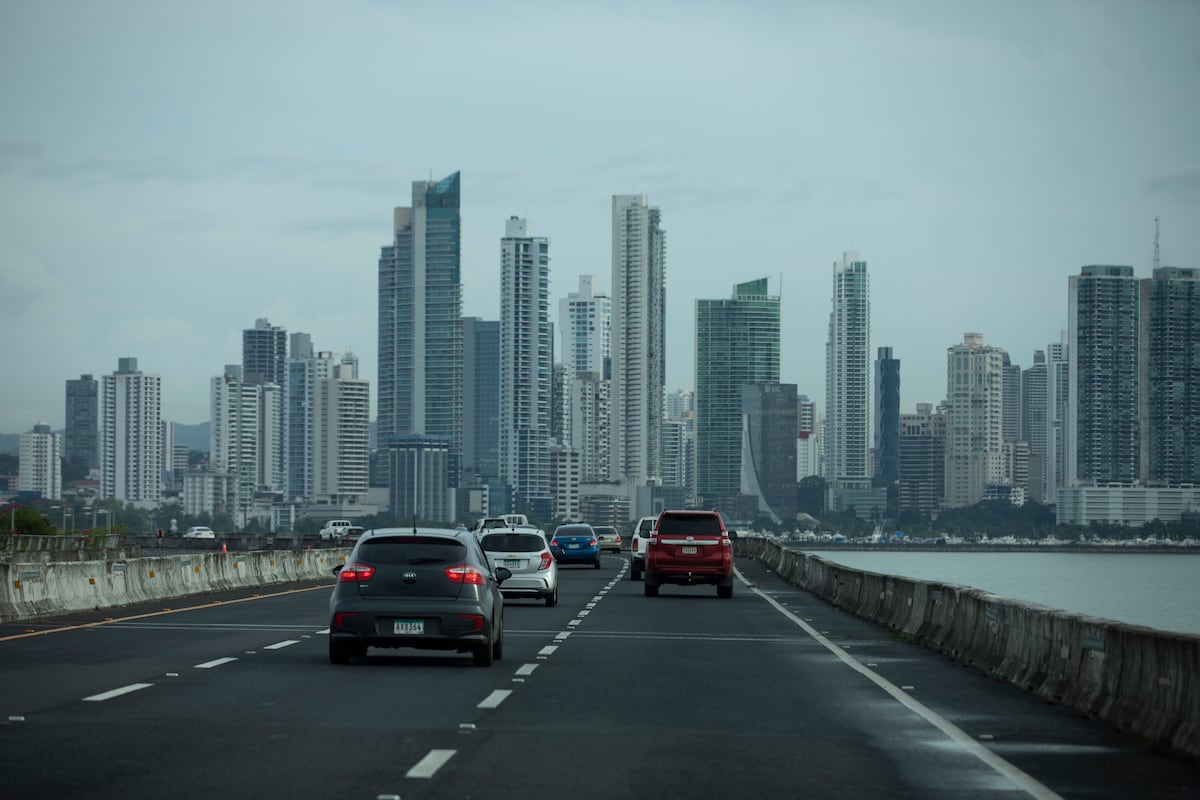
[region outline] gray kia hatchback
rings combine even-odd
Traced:
[[[365,657],[368,648],[411,648],[471,652],[476,666],[489,666],[503,655],[503,602],[499,585],[512,574],[506,567],[492,568],[472,533],[443,529],[393,528],[367,531],[360,536],[345,564],[333,568],[337,580],[330,599],[329,662],[344,665],[352,657]]]

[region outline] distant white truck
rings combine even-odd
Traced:
[[[630,548],[631,558],[631,579],[635,581],[641,580],[645,567],[645,560],[647,543],[658,519],[658,516],[643,516],[635,526],[631,538]]]
[[[319,533],[321,541],[337,542],[344,538],[349,530],[353,525],[350,520],[342,519],[334,519],[326,522],[324,526]]]

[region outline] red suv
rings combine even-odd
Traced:
[[[661,511],[647,544],[645,563],[644,594],[649,597],[658,597],[660,585],[665,583],[681,585],[716,584],[718,597],[731,598],[733,591],[733,572],[732,537],[736,536],[735,532],[727,530],[718,511]]]

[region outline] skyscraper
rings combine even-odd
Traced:
[[[463,349],[461,317],[462,297],[460,266],[461,241],[460,174],[456,172],[437,182],[413,181],[412,206],[395,208],[393,242],[381,250],[378,278],[379,367],[378,372],[378,436],[381,449],[387,447],[390,439],[397,435],[422,434],[444,437],[448,444],[448,472],[451,485],[457,485],[462,433]]]
[[[796,475],[796,435],[799,429],[796,385],[773,382],[742,384],[740,390],[742,401],[742,456],[740,460],[741,494],[757,496],[759,510],[779,522],[790,524],[796,519],[798,498]]]
[[[1043,490],[1044,502],[1054,505],[1058,503],[1058,488],[1067,486],[1067,428],[1069,423],[1070,381],[1068,332],[1063,330],[1059,341],[1047,344],[1046,418],[1045,465],[1043,473]]]
[[[464,363],[464,401],[463,474],[479,481],[493,480],[499,478],[500,350],[500,322],[469,317],[463,319]]]
[[[1067,480],[1070,485],[1081,483],[1132,482],[1140,477],[1138,340],[1139,330],[1139,282],[1130,266],[1087,265],[1069,279],[1069,424],[1067,428]]]
[[[1140,374],[1141,478],[1150,482],[1167,484],[1200,483],[1200,270],[1159,266],[1150,277],[1141,281],[1141,335]]]
[[[286,370],[288,335],[284,328],[271,325],[266,318],[258,318],[253,328],[243,330],[242,374],[245,382],[255,384],[274,384],[281,387],[286,385]]]
[[[1004,401],[1003,385],[1005,353],[999,348],[984,345],[982,333],[965,333],[962,344],[949,347],[947,353],[947,386],[945,440],[945,481],[944,504],[949,508],[973,505],[983,499],[988,485],[1004,481],[1003,419]]]
[[[18,491],[49,500],[60,500],[62,496],[62,441],[59,435],[51,431],[50,425],[40,421],[30,432],[19,434],[19,458]]]
[[[284,422],[286,445],[285,451],[286,471],[286,496],[291,499],[311,499],[315,491],[313,470],[315,446],[313,408],[317,381],[330,378],[335,363],[330,351],[315,353],[309,333],[294,333],[289,338],[289,355],[287,361]]]
[[[824,450],[826,462],[824,474],[828,482],[827,508],[838,512],[847,506],[842,500],[846,490],[861,490],[869,487],[871,438],[870,289],[867,263],[854,252],[845,252],[841,261],[833,264],[832,308],[830,316],[826,352],[826,396]]]
[[[875,419],[874,438],[875,478],[893,482],[898,480],[899,456],[900,378],[900,361],[894,358],[892,347],[879,347],[875,364],[875,385],[874,408]]]
[[[315,443],[313,465],[313,496],[318,503],[346,507],[365,503],[369,485],[370,386],[368,381],[356,377],[356,364],[333,364],[330,376],[316,381],[313,394],[313,438]]]
[[[524,503],[549,496],[550,482],[549,466],[551,382],[551,333],[548,313],[549,245],[547,238],[529,236],[527,220],[514,217],[507,220],[505,236],[501,242],[500,347],[500,474]]]
[[[234,496],[223,501],[224,508],[213,508],[235,513],[235,519],[244,523],[252,506],[259,481],[260,455],[261,385],[245,381],[241,365],[226,365],[222,375],[211,379],[211,393],[210,464],[216,470],[229,473],[233,477]]]
[[[732,506],[731,498],[742,491],[743,415],[742,386],[749,384],[780,383],[780,296],[769,294],[767,277],[735,285],[731,299],[696,299],[696,493],[704,504]],[[789,442],[794,439],[794,429],[788,436]]]
[[[1046,502],[1045,488],[1047,423],[1046,407],[1048,370],[1044,351],[1035,349],[1033,366],[1023,371],[1021,389],[1021,438],[1029,445],[1029,497],[1036,502]]]
[[[160,501],[162,452],[161,439],[161,377],[146,375],[137,370],[137,358],[119,358],[117,372],[102,377],[101,474],[101,497],[130,501]]]
[[[63,455],[75,474],[86,476],[89,469],[99,464],[99,405],[98,384],[90,374],[84,374],[78,380],[67,380],[65,402],[66,420]]]
[[[612,348],[611,462],[612,478],[624,484],[624,492],[633,501],[637,487],[661,479],[661,426],[665,385],[665,233],[661,227],[661,209],[649,206],[645,195],[613,195],[612,202]]]
[[[942,506],[945,489],[945,431],[946,413],[935,412],[931,403],[917,403],[915,414],[901,414],[900,419],[898,502],[900,511],[912,511],[927,515],[937,512]]]

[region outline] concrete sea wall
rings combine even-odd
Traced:
[[[208,592],[245,587],[266,586],[327,578],[332,580],[332,567],[343,562],[350,549],[290,550],[216,553],[214,552],[121,559],[53,562],[0,562],[0,621],[29,619],[79,611],[117,607],[141,602],[165,600]]]
[[[970,587],[914,580],[844,567],[817,556],[786,548],[771,540],[745,537],[737,540],[735,553],[763,561],[786,580],[858,616],[871,620],[996,678],[1014,683],[1050,702],[1065,705],[1153,741],[1167,749],[1200,758],[1200,636],[1172,633],[1069,613],[995,595]]]

